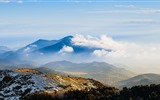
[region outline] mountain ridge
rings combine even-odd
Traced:
[[[120,81],[116,84],[119,85],[120,88],[127,86],[125,87],[131,87],[137,85],[145,85],[156,84],[160,84],[160,74],[148,73],[144,73],[146,74],[141,74],[130,78],[126,80],[124,80]]]
[[[75,61],[81,60],[85,58],[88,59],[89,57],[93,57],[93,52],[96,50],[102,50],[102,48],[93,47],[78,45],[77,45],[71,40],[75,37],[73,36],[67,36],[57,40],[50,40],[40,39],[33,42],[15,51],[3,52],[5,53],[0,54],[0,58],[5,59],[17,60],[18,63],[19,61],[18,60],[28,60],[38,62],[44,61],[44,62],[48,61],[46,59],[50,60],[51,61],[53,57],[57,58],[59,60],[67,60],[71,58],[70,56],[71,56],[75,59],[71,59]],[[111,52],[113,50],[108,50],[108,52]],[[37,58],[37,61],[36,60]]]
[[[114,83],[114,82],[130,78],[130,77],[134,76],[134,73],[124,69],[125,68],[119,68],[107,63],[103,62],[99,62],[83,63],[75,63],[67,61],[55,61],[57,62],[52,62],[45,64],[39,67],[43,67],[53,69],[53,70],[69,74],[69,73],[74,76],[74,75],[77,76],[87,78],[92,78],[97,80],[103,83],[110,84]],[[78,75],[75,73],[78,73],[80,72],[82,73]]]

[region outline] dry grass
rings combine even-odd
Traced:
[[[89,73],[83,72],[72,72],[64,71],[64,73],[71,75],[85,75]]]
[[[48,76],[49,76],[60,84],[61,84],[62,87],[66,90],[82,90],[88,87],[91,88],[95,88],[93,85],[93,83],[91,81],[84,78],[80,78],[70,77],[57,75],[53,74],[49,74]]]
[[[13,71],[18,72],[29,73],[40,74],[42,73],[38,71],[33,69],[23,68],[19,68],[21,69],[14,69]]]

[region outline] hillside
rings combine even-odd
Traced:
[[[56,71],[64,73],[75,76],[87,78],[91,78],[97,80],[106,84],[111,85],[115,82],[116,82],[127,79],[133,76],[135,74],[130,71],[126,70],[122,68],[119,68],[110,64],[103,62],[99,62],[83,63],[74,63],[67,61],[55,61],[57,62],[52,62],[45,64],[40,67],[52,69]]]
[[[35,68],[35,70],[36,70],[43,73],[48,74],[56,74],[66,76],[70,75],[68,74],[56,71],[52,69],[44,67],[38,67],[40,68]]]
[[[63,76],[55,74],[45,74],[36,70],[32,69],[24,68],[20,68],[22,69],[6,70],[0,70],[0,99],[9,100],[61,100],[72,100],[70,99],[79,100],[130,100],[128,99],[135,100],[157,100],[160,96],[160,85],[151,84],[153,85],[147,85],[135,86],[131,88],[126,88],[126,87],[121,90],[118,89],[114,87],[111,87],[105,86],[99,82],[91,79],[79,78],[67,76]],[[142,78],[147,77],[148,79],[152,78],[154,80],[159,79],[159,76],[153,74],[147,75],[142,75],[132,78],[132,80],[138,80]]]
[[[159,74],[155,74],[149,73],[148,74],[144,74],[138,75],[134,77],[130,78],[129,79],[118,82],[117,84],[120,88],[125,87],[132,87],[138,85],[145,85],[156,84],[160,84],[160,75]]]
[[[135,86],[131,88],[126,88],[126,87],[121,90],[119,90],[113,87],[102,87],[95,89],[93,88],[89,90],[88,89],[82,90],[75,90],[66,92],[62,97],[53,96],[52,94],[42,92],[38,93],[36,93],[29,95],[24,99],[27,100],[159,100],[160,96],[160,85],[157,85],[153,84],[151,85],[147,85]]]
[[[17,100],[21,99],[27,95],[37,92],[45,92],[53,94],[61,95],[70,90],[82,90],[87,88],[89,89],[93,88],[97,88],[102,86],[104,85],[96,81],[82,78],[75,78],[63,76],[58,75],[54,74],[50,74],[48,75],[35,70],[23,68],[24,69],[6,70],[1,70],[0,73],[0,98],[15,100]]]

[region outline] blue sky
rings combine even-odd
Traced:
[[[69,35],[79,34],[88,35],[86,34],[97,36],[101,34],[105,34],[110,36],[117,40],[128,41],[139,43],[159,43],[160,34],[160,6],[159,8],[160,2],[157,0],[0,0],[0,45],[6,45],[12,48],[20,47],[32,42],[40,38],[47,39],[57,39]]]

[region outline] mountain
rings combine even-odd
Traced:
[[[71,47],[73,49],[73,53],[75,54],[82,53],[90,53],[97,49],[101,49],[99,48],[91,48],[84,46],[82,46],[74,45],[72,41],[73,36],[67,36],[59,40],[59,42],[57,42],[57,43],[50,46],[45,47],[39,50],[39,52],[46,54],[47,53],[57,53],[61,50],[63,50],[61,49],[65,46]]]
[[[103,62],[99,62],[83,63],[74,63],[67,61],[57,61],[55,62],[51,62],[43,65],[40,67],[44,67],[52,69],[56,71],[68,74],[75,76],[89,78],[95,79],[106,84],[111,85],[116,82],[127,79],[133,76],[135,74],[131,72],[122,68],[119,68],[107,63]]]
[[[30,66],[33,62],[33,58],[37,58],[37,54],[34,54],[34,50],[35,51],[41,48],[51,45],[56,44],[54,43],[58,42],[58,40],[46,40],[40,39],[36,41],[30,44],[29,44],[26,46],[17,50],[18,51],[9,51],[9,50],[5,52],[1,53],[0,51],[0,59],[2,59],[0,62],[1,65],[2,60],[6,62],[2,62],[7,64],[4,65],[8,64],[6,65],[13,65],[26,64],[24,65],[28,64],[29,65],[30,63]],[[0,50],[1,52],[1,48],[0,46]],[[10,63],[13,62],[15,63]]]
[[[52,69],[44,67],[38,67],[40,68],[35,68],[35,70],[36,70],[43,73],[50,74],[56,74],[66,76],[68,76],[68,74],[56,71]]]
[[[62,49],[64,45],[71,46],[72,42],[71,44],[71,38],[73,38],[73,36],[69,36],[65,37],[59,40],[60,41],[55,44],[48,46],[45,47],[40,49],[39,51],[45,53],[50,53],[53,52],[51,53],[58,52]]]
[[[15,61],[20,62],[23,60],[32,61],[36,62],[45,63],[49,61],[58,60],[72,60],[76,61],[81,60],[86,58],[87,59],[91,56],[93,56],[93,52],[96,50],[102,50],[102,48],[92,47],[87,46],[75,45],[75,43],[71,40],[75,37],[71,36],[67,36],[63,38],[58,40],[46,40],[40,39],[21,48],[15,51],[11,51],[5,52],[1,54],[0,55],[0,59],[4,59],[17,60]],[[111,52],[113,50],[108,50],[108,52]],[[73,58],[75,59],[71,59],[71,55]],[[20,59],[21,61],[19,61]]]
[[[35,52],[38,56],[38,54],[43,55],[41,54],[46,55],[61,53],[65,52],[66,54],[66,52],[69,53],[77,54],[81,53],[88,54],[92,53],[95,50],[101,50],[101,48],[92,48],[85,46],[79,46],[74,44],[72,40],[72,38],[75,38],[72,36],[67,36],[63,38],[58,40],[43,40],[41,39],[34,42],[22,48],[17,51],[19,53],[28,53],[28,55],[35,54]],[[67,51],[66,48],[70,48],[71,50],[72,51]],[[108,50],[109,52],[112,50]],[[64,51],[61,50],[65,49],[64,50]]]
[[[19,53],[27,53],[32,52],[45,47],[52,45],[58,42],[58,40],[48,40],[40,39],[36,41],[16,51]]]
[[[53,95],[58,95],[62,96],[65,92],[72,90],[82,90],[87,89],[98,88],[104,86],[104,85],[99,82],[89,79],[79,78],[75,78],[69,77],[53,74],[45,74],[40,72],[36,70],[23,68],[24,69],[6,70],[0,70],[0,99],[9,100],[23,100],[24,97],[28,95],[33,93],[42,92],[49,93]]]
[[[5,52],[10,51],[10,49],[8,47],[4,46],[0,46],[0,54],[4,53]]]
[[[138,75],[134,77],[130,78],[129,79],[118,82],[117,84],[120,88],[125,87],[131,87],[137,85],[145,85],[156,84],[160,84],[160,74],[156,74],[148,73],[149,74],[144,74]]]

